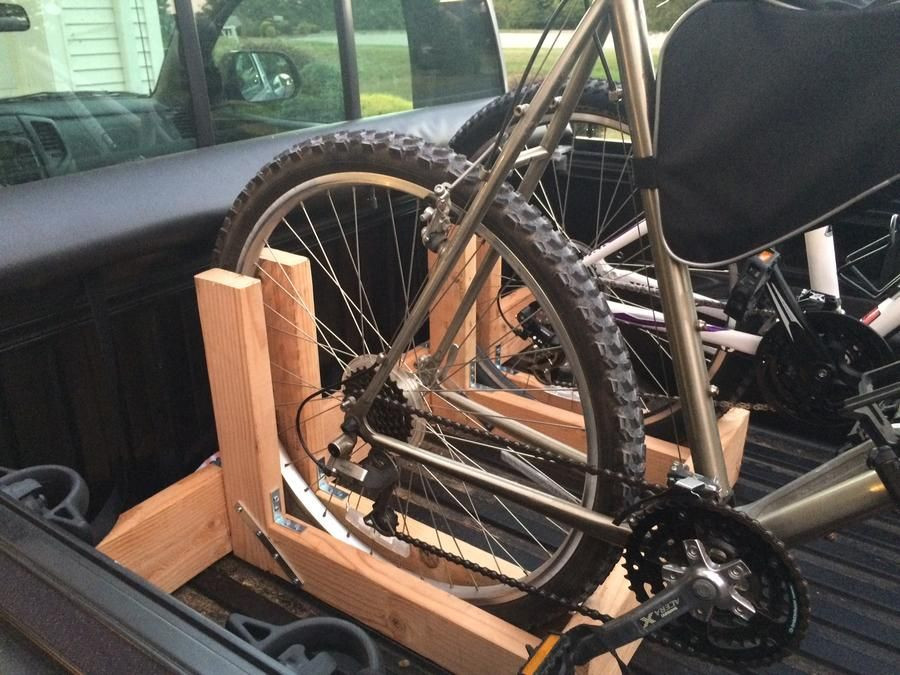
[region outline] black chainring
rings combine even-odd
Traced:
[[[688,539],[700,539],[713,561],[720,564],[739,558],[750,568],[751,574],[742,593],[752,601],[757,611],[755,616],[746,621],[726,610],[715,609],[708,623],[687,614],[660,629],[656,636],[662,643],[677,650],[727,665],[760,666],[775,661],[797,646],[805,632],[809,619],[809,602],[807,586],[791,557],[782,543],[753,520],[737,511],[694,498],[673,498],[657,501],[632,517],[632,534],[625,550],[626,576],[638,600],[644,601],[665,588],[661,570],[665,564],[688,565],[682,543]]]
[[[811,357],[808,351],[792,340],[782,323],[777,323],[765,333],[757,351],[757,381],[766,400],[779,411],[805,421],[830,425],[847,423],[838,415],[845,399],[858,393],[859,374],[895,361],[893,352],[884,339],[863,323],[849,316],[829,311],[817,311],[804,314],[810,325],[827,349],[832,362],[826,363]]]

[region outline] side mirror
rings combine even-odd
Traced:
[[[240,50],[228,53],[223,57],[220,66],[226,100],[252,102],[269,102],[289,99],[295,95],[299,87],[299,75],[291,59],[284,52]]]
[[[10,3],[0,3],[0,32],[16,32],[27,31],[30,27],[30,21],[26,11],[22,6]]]

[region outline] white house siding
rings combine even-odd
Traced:
[[[106,89],[119,91],[127,89],[122,40],[118,29],[114,0],[60,0],[61,13],[60,17],[69,63],[68,71],[71,77],[71,87],[75,90]]]
[[[162,43],[162,39],[158,12],[155,0],[129,0],[128,5],[129,19],[131,23],[138,64],[136,81],[138,86],[130,90],[150,93],[155,85],[159,71],[163,62],[165,47]]]
[[[0,62],[8,67],[0,67],[0,96],[10,96],[41,91],[104,90],[149,93],[154,85],[164,56],[156,0],[24,0],[20,0],[31,18],[32,28],[24,33],[0,34]]]

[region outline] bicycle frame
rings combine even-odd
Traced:
[[[606,284],[641,294],[658,293],[658,283],[656,279],[634,270],[622,269],[606,262],[607,258],[617,253],[647,234],[646,222],[641,221],[584,257],[581,261],[595,268]],[[838,269],[833,240],[826,227],[820,227],[804,234],[808,264],[809,291],[829,296],[840,305],[840,291],[838,283]],[[706,324],[698,329],[703,344],[751,355],[755,354],[762,338],[757,334],[728,328],[720,324]],[[608,299],[608,303],[618,322],[661,334],[666,334],[665,315],[661,311]],[[884,337],[900,327],[900,291],[883,301],[862,319],[879,336]],[[695,293],[692,296],[700,314],[723,322],[727,320],[723,302]]]
[[[622,546],[631,530],[606,516],[497,476],[486,474],[373,430],[365,421],[366,413],[422,322],[448,274],[455,265],[525,145],[549,109],[556,106],[540,148],[519,186],[526,194],[533,190],[564,130],[597,56],[591,42],[597,30],[611,30],[623,79],[634,155],[637,160],[654,156],[648,109],[655,87],[642,8],[636,0],[598,0],[590,6],[562,54],[513,129],[496,162],[450,238],[441,247],[437,264],[367,388],[347,412],[361,422],[360,434],[366,441],[535,509],[598,538]],[[673,260],[666,251],[662,236],[657,189],[641,189],[646,216],[646,226],[656,271],[695,470],[715,484],[723,501],[731,495],[698,328],[698,317],[687,266]],[[876,473],[864,465],[871,442],[866,442],[743,509],[781,539],[791,544],[868,515],[890,504],[888,492]],[[438,367],[452,350],[451,342],[496,259],[496,254],[483,259],[446,332],[447,338],[430,354]],[[584,454],[515,421],[492,416],[490,421],[522,440],[576,458]],[[485,412],[465,396],[447,392],[453,403],[476,418]],[[564,81],[567,85],[561,99],[555,98]]]

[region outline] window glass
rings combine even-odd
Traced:
[[[402,0],[407,22],[412,80],[413,104],[415,108],[499,95],[505,92],[502,63],[499,57],[495,27],[488,3],[484,0]]]
[[[497,48],[493,22],[487,2],[482,0],[367,0],[353,3],[353,13],[358,61],[361,111],[363,116],[380,114],[503,94],[503,76]]]
[[[175,37],[173,10],[164,0],[19,0],[17,4],[28,16],[27,26],[0,31],[0,185],[11,185],[190,148],[195,145],[188,97]]]
[[[413,109],[412,77],[406,21],[401,0],[370,0],[362,3],[353,3],[353,16],[358,68],[361,112],[363,116],[375,115]]]
[[[345,119],[343,91],[332,0],[245,0],[241,2],[227,1],[207,3],[197,15],[198,31],[206,64],[206,73],[217,143],[281,132]]]

